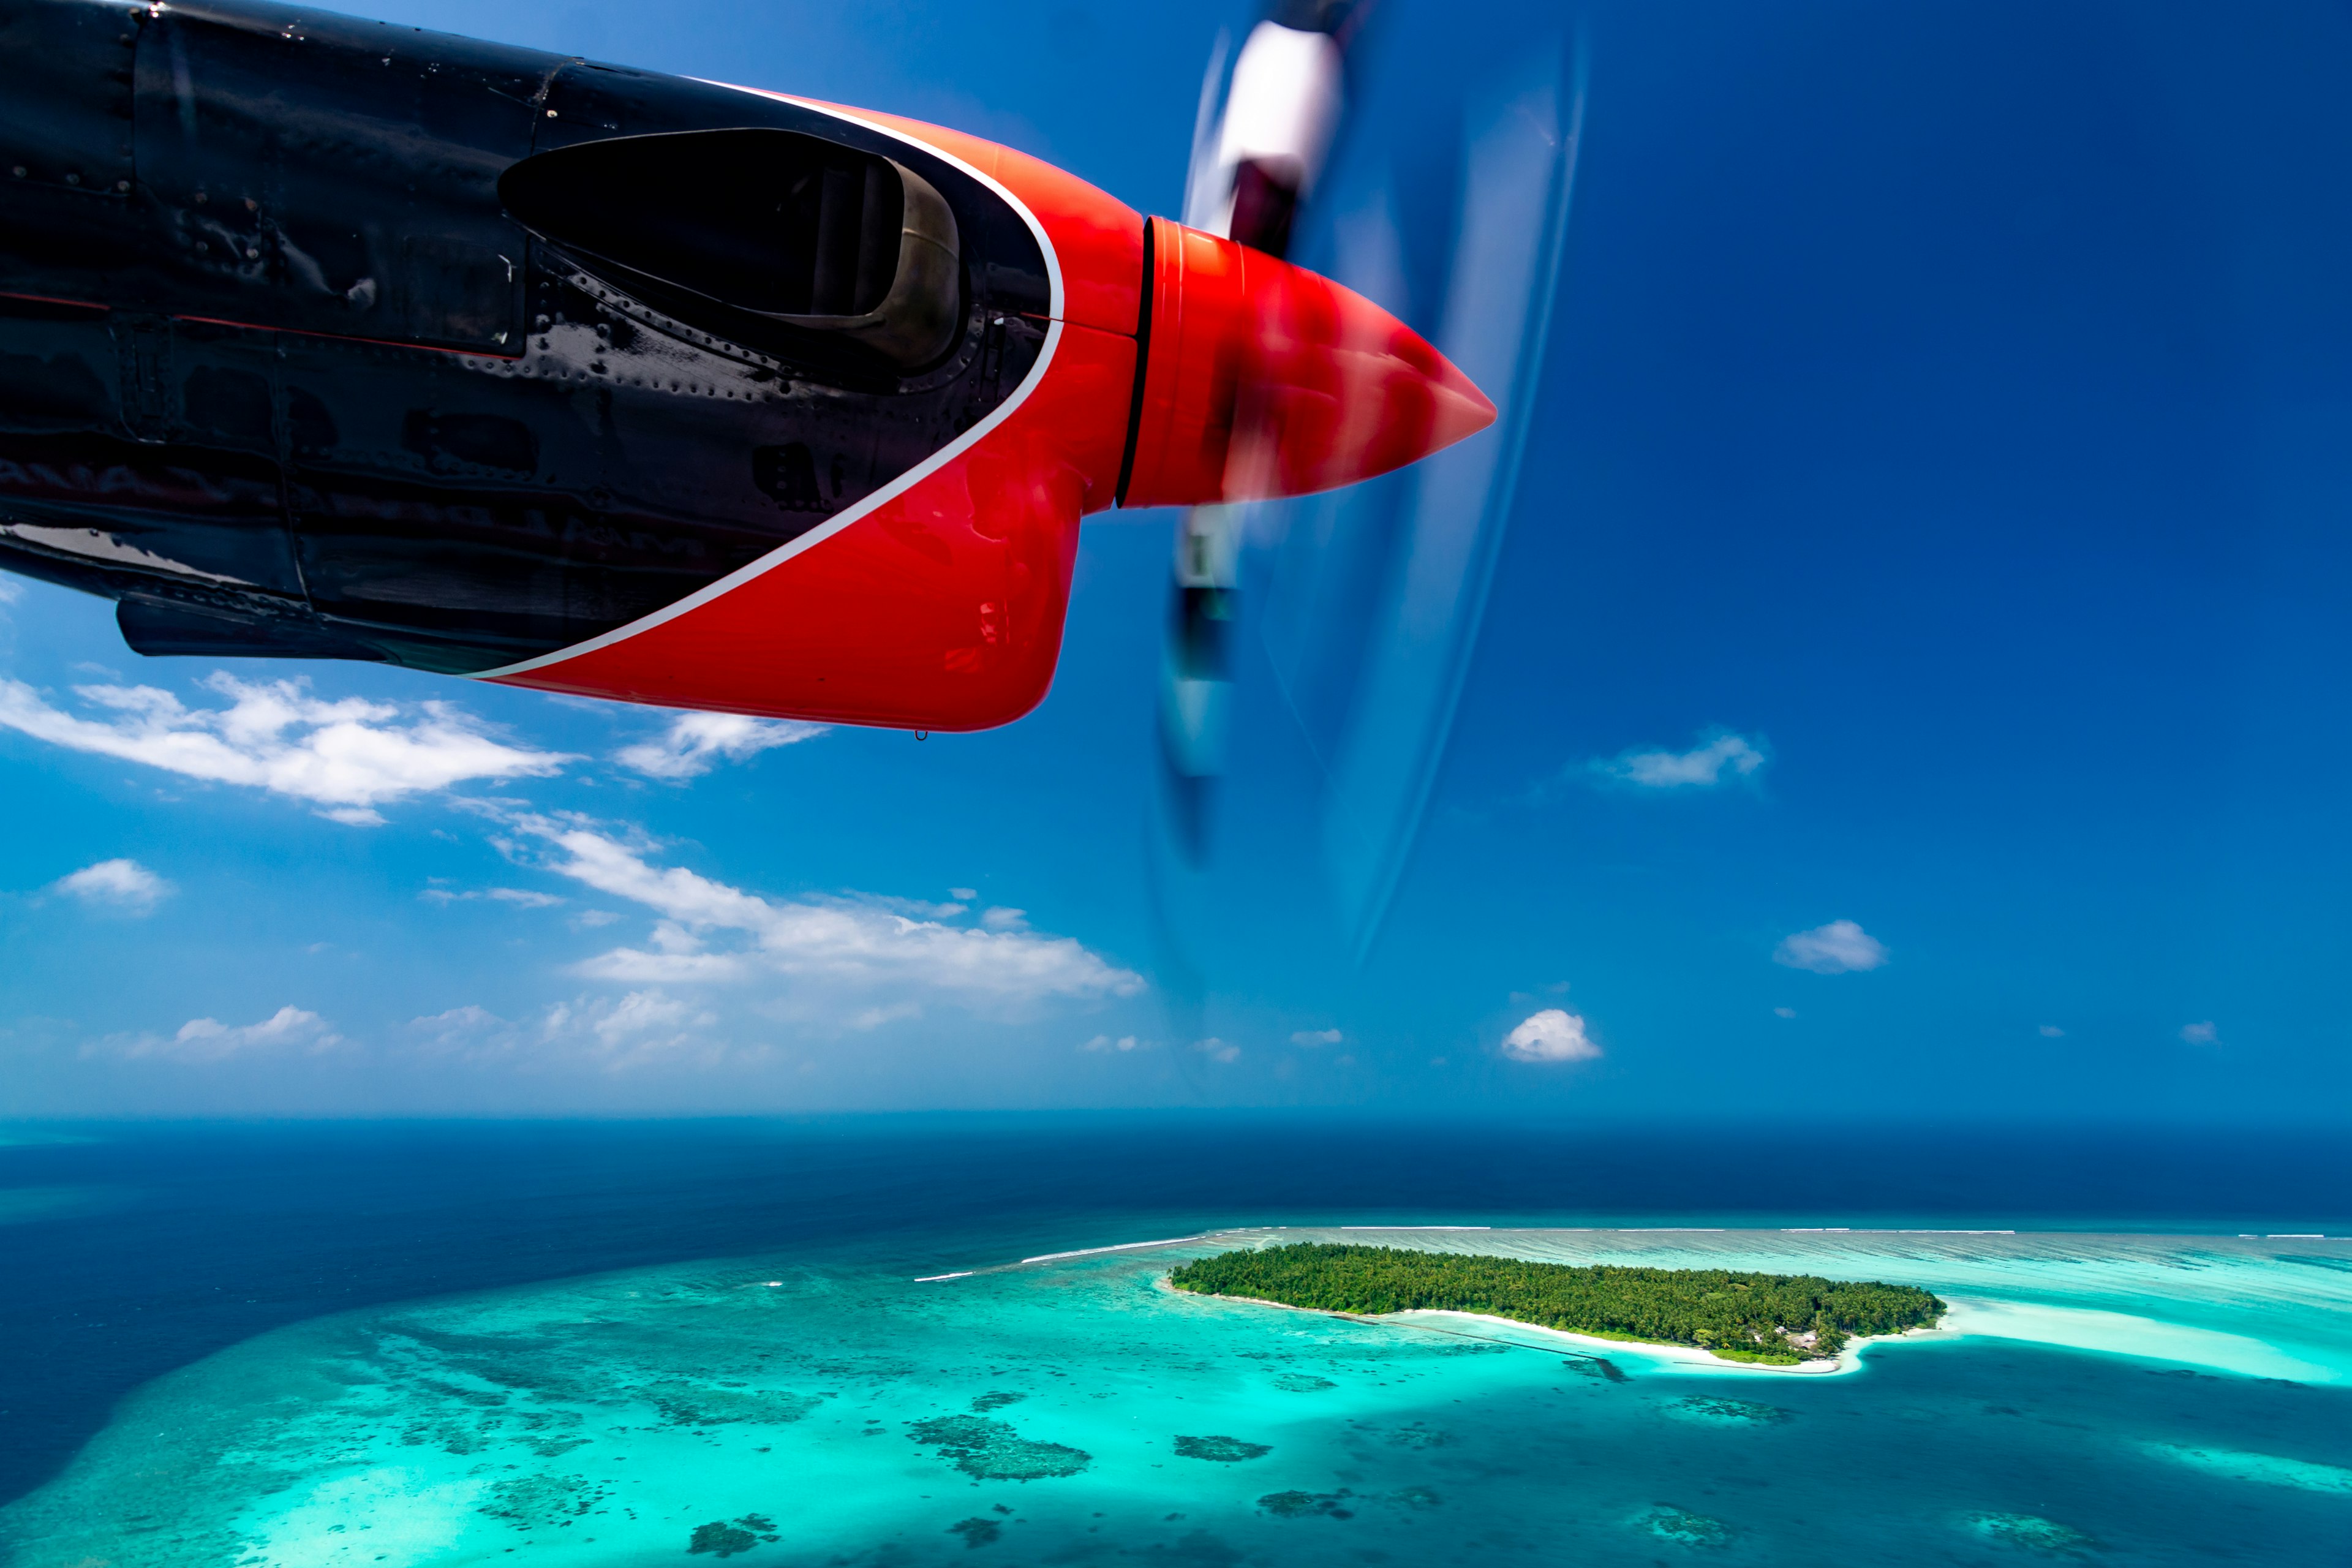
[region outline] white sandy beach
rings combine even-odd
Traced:
[[[2294,1356],[2261,1340],[2219,1331],[2114,1311],[1991,1299],[1947,1297],[1948,1307],[1943,1327],[1948,1332],[2141,1357],[2247,1375],[2310,1383],[2341,1382],[2336,1369]]]
[[[1791,1366],[1729,1361],[1696,1346],[1607,1338],[1557,1330],[1507,1318],[1451,1310],[1412,1310],[1385,1314],[1354,1314],[1252,1298],[1179,1291],[1163,1278],[1158,1287],[1173,1296],[1199,1301],[1221,1301],[1338,1318],[1362,1323],[1412,1328],[1543,1349],[1556,1345],[1582,1353],[1639,1356],[1681,1373],[1815,1376],[1832,1375],[1859,1370],[1861,1348],[1898,1339],[1916,1340],[1956,1337],[1955,1331],[1942,1328],[1914,1330],[1902,1335],[1856,1337],[1834,1358],[1818,1358]],[[1530,1346],[1526,1336],[1535,1336],[1538,1342]]]
[[[1696,1346],[1614,1339],[1572,1332],[1483,1314],[1437,1310],[1409,1310],[1370,1320],[1446,1331],[1454,1323],[1475,1327],[1479,1338],[1500,1339],[1496,1331],[1539,1337],[1540,1342],[1594,1354],[1638,1355],[1674,1372],[1740,1375],[1825,1376],[1854,1372],[1860,1368],[1859,1352],[1868,1345],[1895,1342],[1957,1337],[1955,1331],[1943,1328],[1913,1330],[1899,1335],[1854,1337],[1836,1357],[1815,1358],[1791,1366],[1727,1360]]]

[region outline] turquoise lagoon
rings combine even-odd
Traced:
[[[0,1512],[0,1559],[17,1568],[505,1563],[965,1564],[1664,1563],[2328,1563],[2352,1561],[2352,1241],[2321,1238],[1759,1231],[1335,1230],[1241,1231],[913,1278],[920,1261],[877,1245],[653,1268],[350,1312],[270,1331],[144,1386],[53,1482]],[[1923,1284],[1954,1302],[1957,1332],[1869,1345],[1833,1376],[1709,1365],[1465,1318],[1371,1322],[1181,1296],[1160,1282],[1181,1258],[1276,1239],[1331,1238],[1589,1259],[1814,1272]]]

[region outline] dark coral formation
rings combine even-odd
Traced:
[[[1769,1425],[1786,1422],[1793,1418],[1793,1413],[1781,1407],[1750,1402],[1692,1394],[1675,1401],[1666,1407],[1668,1412],[1685,1418],[1735,1425]]]
[[[1284,1373],[1276,1375],[1273,1380],[1276,1387],[1286,1392],[1316,1392],[1336,1387],[1337,1384],[1330,1380],[1311,1374],[1296,1373]]]
[[[713,1386],[675,1379],[646,1384],[635,1392],[656,1407],[667,1423],[698,1426],[743,1422],[781,1426],[800,1420],[823,1402],[818,1398],[783,1391],[758,1388],[738,1381]]]
[[[589,1514],[595,1504],[609,1495],[609,1489],[578,1476],[532,1474],[503,1479],[489,1487],[477,1511],[525,1531],[542,1526],[554,1526]]]
[[[1000,1538],[1002,1531],[1001,1522],[982,1516],[976,1516],[962,1520],[948,1528],[948,1532],[961,1535],[967,1549],[979,1548],[994,1542]]]
[[[2006,1548],[2055,1558],[2083,1558],[2098,1548],[2092,1537],[2062,1523],[2034,1516],[1980,1512],[1968,1517],[1966,1522],[1979,1534]]]
[[[1023,1401],[1027,1395],[1020,1393],[1002,1391],[992,1391],[976,1396],[970,1404],[973,1413],[983,1414]]]
[[[774,1542],[780,1539],[772,1518],[761,1514],[749,1513],[732,1521],[716,1521],[695,1527],[686,1552],[689,1554],[712,1554],[724,1557],[748,1551],[760,1542]]]
[[[1729,1545],[1733,1533],[1730,1527],[1719,1521],[1662,1502],[1642,1518],[1641,1524],[1653,1536],[1685,1546],[1715,1549]]]
[[[1270,1446],[1252,1443],[1226,1436],[1178,1436],[1173,1440],[1174,1452],[1181,1457],[1216,1462],[1234,1463],[1258,1458],[1272,1451]]]
[[[960,1470],[981,1480],[1024,1480],[1068,1477],[1081,1472],[1091,1461],[1091,1454],[1069,1446],[1024,1439],[1009,1423],[974,1415],[935,1417],[911,1424],[908,1436],[918,1443],[938,1446],[940,1458],[952,1459]]]
[[[1391,1447],[1421,1449],[1437,1448],[1449,1446],[1455,1441],[1454,1434],[1445,1430],[1431,1428],[1421,1423],[1412,1426],[1393,1430],[1387,1435],[1385,1441]]]
[[[1345,1505],[1354,1495],[1346,1488],[1333,1493],[1311,1493],[1301,1490],[1288,1490],[1266,1495],[1258,1499],[1258,1506],[1266,1512],[1284,1518],[1299,1518],[1321,1515],[1339,1519],[1352,1518],[1352,1510]]]
[[[723,1521],[716,1521],[695,1527],[686,1552],[689,1554],[712,1554],[722,1558],[750,1550],[758,1543],[758,1537],[753,1531]]]

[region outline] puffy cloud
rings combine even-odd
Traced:
[[[1563,1009],[1552,1008],[1536,1012],[1510,1031],[1502,1043],[1502,1054],[1515,1060],[1543,1063],[1573,1062],[1596,1058],[1603,1055],[1600,1047],[1590,1037],[1584,1017]]]
[[[649,910],[658,918],[646,946],[614,948],[581,964],[583,974],[632,984],[671,985],[782,974],[806,986],[845,991],[887,990],[901,1002],[929,994],[983,1011],[1012,1012],[1054,999],[1096,1000],[1135,995],[1146,988],[1141,976],[1105,960],[1076,941],[1018,929],[989,930],[955,927],[882,900],[811,896],[772,900],[681,868],[656,865],[651,844],[622,838],[584,818],[552,816],[486,805],[478,807],[511,828],[510,853],[539,846],[548,869]]]
[[[1627,752],[1615,758],[1593,763],[1592,769],[1608,779],[1639,787],[1660,789],[1712,787],[1725,781],[1726,776],[1747,777],[1757,772],[1767,759],[1758,745],[1735,732],[1717,731],[1693,750],[1678,752],[1661,750]]]
[[[610,1055],[625,1050],[639,1056],[649,1050],[665,1053],[693,1044],[691,1030],[715,1023],[713,1016],[686,1002],[656,991],[634,991],[610,1005],[593,1006],[579,1019]]]
[[[1772,954],[1775,963],[1823,974],[1835,974],[1873,970],[1887,963],[1887,949],[1853,921],[1842,919],[1784,938]]]
[[[614,1072],[677,1066],[712,1068],[734,1058],[759,1058],[765,1050],[739,1051],[712,1031],[719,1020],[709,1010],[654,987],[631,991],[619,997],[585,997],[548,1006],[530,1027],[518,1031],[509,1047],[548,1061],[585,1064]]]
[[[249,683],[218,671],[200,684],[228,700],[226,706],[190,709],[169,692],[152,686],[88,685],[74,689],[97,716],[77,716],[52,707],[23,681],[0,679],[0,724],[56,745],[148,765],[184,776],[262,789],[310,803],[333,820],[363,826],[383,822],[377,806],[412,795],[439,791],[469,780],[549,775],[576,758],[507,743],[449,703],[431,701],[414,708],[352,698],[330,702],[311,696],[302,681]]]
[[[55,890],[74,897],[86,904],[137,916],[149,914],[176,890],[173,883],[129,858],[102,860],[70,874],[52,885]]]
[[[1774,1016],[1785,1020],[1794,1020],[1798,1016],[1795,1009],[1784,1005],[1777,1006],[1773,1009]]]
[[[805,722],[771,721],[733,714],[690,712],[678,715],[659,737],[622,748],[614,756],[623,765],[657,779],[683,780],[703,774],[723,761],[739,763],[767,750],[808,741],[826,732],[827,726]]]
[[[229,1026],[210,1016],[189,1020],[170,1038],[151,1035],[109,1037],[86,1049],[86,1054],[102,1054],[135,1058],[154,1058],[200,1064],[248,1056],[296,1053],[316,1054],[343,1043],[318,1014],[288,1005],[259,1023]]]
[[[1218,1063],[1228,1064],[1237,1059],[1241,1054],[1240,1047],[1213,1037],[1194,1041],[1192,1047]]]
[[[1344,1037],[1341,1030],[1332,1027],[1328,1029],[1295,1032],[1289,1037],[1292,1044],[1303,1047],[1317,1047],[1340,1043]]]
[[[1128,1035],[1115,1038],[1106,1034],[1099,1034],[1085,1041],[1079,1047],[1080,1051],[1103,1053],[1115,1052],[1125,1053],[1146,1047],[1135,1036]]]
[[[2188,1024],[2179,1030],[2179,1037],[2183,1042],[2194,1045],[2212,1045],[2218,1041],[2217,1026],[2211,1020]]]
[[[2048,1024],[2044,1024],[2038,1026],[2038,1033],[2042,1037],[2053,1039],[2065,1037],[2066,1032],[2063,1027]]]
[[[967,888],[952,888],[949,889],[951,898],[967,904],[979,897],[977,889]]]
[[[1025,931],[1029,928],[1025,910],[1019,908],[993,907],[984,911],[981,917],[982,925],[992,931]]]

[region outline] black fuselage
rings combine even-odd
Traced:
[[[1002,402],[1034,364],[1049,305],[1045,259],[1017,211],[960,165],[847,118],[751,92],[243,0],[154,9],[84,0],[0,0],[0,567],[116,598],[124,636],[141,652],[341,657],[476,673],[569,647],[654,612],[774,549],[921,462]]]

